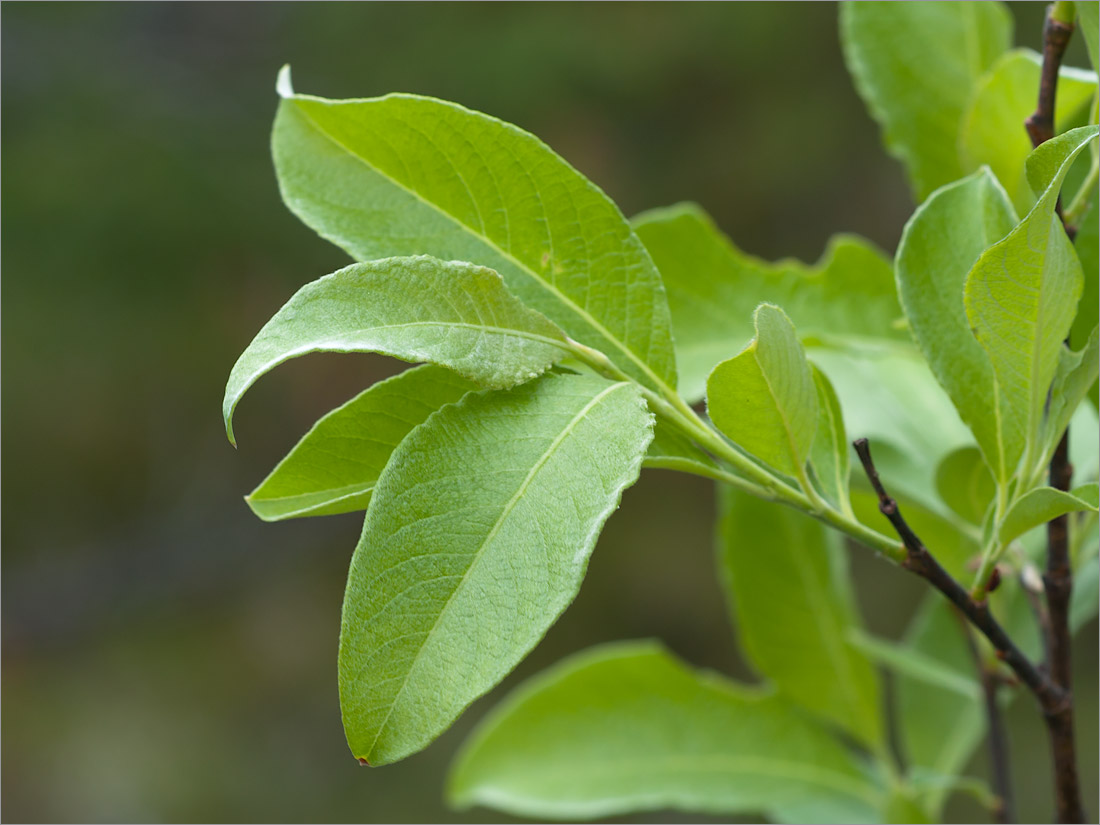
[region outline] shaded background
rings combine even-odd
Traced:
[[[256,331],[298,286],[346,263],[345,256],[298,223],[280,203],[267,149],[277,68],[292,62],[298,90],[338,98],[406,91],[446,97],[536,132],[630,213],[684,199],[698,200],[743,249],[764,256],[816,259],[832,232],[857,231],[892,251],[911,207],[900,167],[887,158],[842,65],[833,4],[61,4],[6,4],[2,9],[2,419],[3,819],[8,820],[417,821],[495,816],[484,810],[453,814],[441,802],[445,766],[471,725],[516,682],[566,654],[599,641],[657,635],[689,661],[752,679],[738,657],[713,572],[709,483],[648,470],[605,529],[581,595],[528,661],[426,752],[383,770],[360,769],[345,748],[336,697],[336,647],[344,577],[362,519],[355,515],[270,525],[255,520],[241,500],[318,416],[401,366],[372,356],[312,356],[286,365],[255,387],[238,412],[239,451],[226,444],[219,405],[228,369]],[[1022,821],[1049,818],[1049,766],[1041,723],[1024,696],[1010,713]],[[864,613],[873,631],[896,636],[923,590],[919,584],[858,552],[853,556]],[[1090,811],[1097,812],[1097,635],[1094,621],[1077,641],[1082,765]],[[1018,42],[1037,46],[1043,5],[1020,4]],[[984,816],[965,800],[952,805],[954,819]],[[1079,42],[1070,60],[1084,66]]]

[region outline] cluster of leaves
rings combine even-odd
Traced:
[[[838,530],[898,560],[900,544],[880,532],[874,497],[849,470],[849,433],[869,437],[910,521],[951,573],[983,589],[996,562],[1022,571],[1035,551],[1032,529],[1059,513],[1073,512],[1074,566],[1096,571],[1096,483],[1063,494],[1041,484],[1051,451],[1071,419],[1083,424],[1073,442],[1078,478],[1097,475],[1096,414],[1084,400],[1097,378],[1095,211],[1073,245],[1063,232],[1054,206],[1067,178],[1083,192],[1069,210],[1096,207],[1096,72],[1065,70],[1059,89],[1069,131],[1030,153],[1022,127],[1038,82],[1037,56],[1009,48],[1009,17],[994,3],[858,3],[842,7],[840,28],[850,69],[892,152],[904,162],[919,201],[893,262],[860,237],[838,236],[816,265],[759,261],[736,248],[696,205],[680,205],[627,219],[603,193],[536,138],[511,125],[447,102],[408,95],[338,102],[294,93],[284,69],[272,144],[282,197],[300,219],[359,261],[305,286],[265,325],[231,371],[223,408],[229,438],[233,411],[248,387],[280,362],[314,351],[378,352],[421,365],[370,388],[322,418],[247,499],[263,520],[367,510],[347,581],[339,653],[340,696],[348,742],[356,758],[379,766],[423,749],[524,657],[576,595],[600,530],[643,467],[674,469],[721,480],[718,565],[745,655],[765,681],[755,688],[692,669],[652,642],[615,644],[576,655],[517,690],[475,732],[453,769],[451,798],[539,817],[592,817],[666,805],[711,812],[761,811],[779,821],[936,817],[952,788],[989,796],[981,782],[956,776],[983,733],[979,686],[955,620],[933,593],[900,644],[871,637],[860,627]],[[907,769],[900,771],[888,749],[879,665],[898,674],[897,715]],[[993,596],[994,610],[1035,649],[1020,587],[1013,578]],[[1096,572],[1079,576],[1073,606],[1077,627],[1096,613]],[[1096,3],[1079,3],[1083,21],[1095,65]],[[690,406],[706,396],[706,420]]]

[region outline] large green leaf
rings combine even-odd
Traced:
[[[569,352],[568,340],[556,326],[509,294],[498,274],[483,267],[421,256],[387,259],[352,265],[304,286],[264,326],[238,359],[230,374],[222,407],[229,438],[233,441],[232,414],[242,395],[258,378],[282,362],[312,352],[379,352],[409,361],[426,361],[445,366],[488,388],[505,388],[535,377]]]
[[[453,769],[448,796],[459,806],[482,804],[534,819],[593,819],[627,812],[671,807],[713,814],[762,813],[777,822],[877,822],[882,797],[850,752],[779,698],[737,685],[712,673],[692,671],[653,642],[635,642],[603,646],[578,654],[525,683],[493,710],[467,742]]]
[[[656,389],[677,386],[667,303],[656,266],[612,200],[535,137],[505,122],[444,101],[409,95],[341,101],[294,94],[285,68],[279,79],[280,104],[271,141],[283,200],[305,223],[359,260],[395,255],[430,254],[443,259],[469,261],[494,268],[524,303],[544,313],[574,338],[605,353],[627,373]]]
[[[923,201],[935,188],[961,177],[963,170],[957,151],[959,124],[977,83],[996,58],[1009,47],[1012,34],[1011,16],[1000,2],[845,2],[841,8],[841,38],[847,67],[872,116],[882,128],[887,149],[905,165],[917,201]]]
[[[964,288],[965,313],[977,340],[989,356],[993,368],[996,406],[1003,438],[1003,470],[1012,471],[1025,445],[1037,444],[1047,397],[1082,293],[1081,264],[1055,210],[1062,182],[1075,158],[1098,133],[1095,125],[1070,131],[1044,143],[1027,159],[1028,176],[1034,190],[1042,195],[1030,213],[1007,236],[984,252],[967,277]]]
[[[1096,483],[1090,483],[1076,488],[1068,493],[1049,487],[1042,487],[1033,489],[1016,501],[1003,518],[999,532],[999,539],[1002,544],[1006,544],[1027,531],[1066,513],[1082,511],[1098,512],[1098,487]]]
[[[992,168],[1020,214],[1028,211],[1036,200],[1026,179],[1025,162],[1033,147],[1022,124],[1035,109],[1041,71],[1042,56],[1028,49],[1017,49],[1002,55],[979,84],[961,124],[960,149],[964,171],[971,171],[986,163]],[[1082,114],[1090,105],[1097,91],[1097,74],[1067,67],[1061,70],[1057,93],[1057,115],[1056,132],[1064,131],[1070,123],[1083,123]]]
[[[918,769],[943,776],[960,774],[984,735],[985,723],[982,700],[978,693],[966,695],[949,686],[932,684],[925,678],[915,678],[900,672],[896,684],[898,722],[903,758],[911,769]],[[907,632],[906,645],[919,654],[937,661],[942,668],[955,672],[960,680],[973,681],[975,664],[964,637],[960,619],[951,612],[955,609],[938,593],[929,593]],[[939,820],[949,788],[930,788],[926,799],[934,817]]]
[[[635,385],[591,377],[550,375],[507,392],[475,393],[440,409],[402,441],[378,481],[351,567],[344,602],[339,661],[341,704],[347,738],[354,755],[376,765],[392,762],[424,748],[472,702],[502,679],[536,643],[576,595],[601,526],[618,505],[622,491],[636,480],[654,425]]]
[[[805,466],[816,431],[818,411],[817,390],[800,342],[790,320],[779,307],[762,303],[753,315],[757,336],[740,354],[716,366],[707,381],[707,408],[710,418],[719,429],[746,450],[782,472],[800,478],[805,478]]]
[[[860,237],[845,235],[834,236],[818,264],[808,265],[792,259],[770,263],[741,252],[698,205],[687,203],[643,213],[633,219],[635,228],[662,273],[672,314],[681,394],[691,403],[703,397],[706,379],[714,365],[742,347],[753,337],[752,312],[762,301],[778,304],[792,318],[800,335],[848,339],[879,338],[906,339],[895,323],[901,314],[894,289],[891,265],[884,255]]]
[[[744,651],[756,669],[775,684],[780,693],[871,746],[880,745],[883,734],[880,689],[876,673],[864,655],[847,642],[851,629],[858,626],[855,604],[849,591],[846,557],[837,535],[803,513],[723,487],[720,491],[720,519],[718,529],[719,570]]]
[[[995,401],[993,368],[988,355],[974,337],[963,303],[963,289],[969,272],[984,250],[1007,235],[1016,224],[1016,215],[1000,184],[988,170],[984,170],[937,190],[914,214],[903,231],[896,258],[898,292],[915,339],[940,384],[944,387],[962,418],[971,429],[996,478],[1009,478],[1015,463],[999,425]]]
[[[407,434],[441,406],[458,401],[466,392],[478,389],[475,384],[444,368],[428,364],[409,370],[374,385],[320,419],[293,449],[246,499],[253,512],[266,522],[298,517],[335,514],[365,510],[378,477],[396,447]]]

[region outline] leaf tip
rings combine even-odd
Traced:
[[[357,757],[357,761],[360,766],[371,767],[371,763],[364,757]]]
[[[278,72],[276,84],[276,90],[279,97],[284,99],[292,97],[295,95],[291,79],[291,68],[289,64],[284,64]]]

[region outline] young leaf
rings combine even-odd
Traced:
[[[1074,159],[1097,135],[1097,127],[1089,126],[1071,131],[1045,142],[1027,159],[1028,176],[1034,190],[1042,195],[1034,208],[1011,233],[983,253],[967,277],[964,288],[965,312],[979,344],[987,352],[994,372],[996,408],[1000,420],[1004,449],[1002,470],[1012,470],[1025,445],[1037,444],[1044,407],[1078,304],[1083,280],[1080,263],[1055,210],[1061,184]]]
[[[841,728],[861,742],[873,747],[881,742],[883,734],[880,709],[880,689],[876,673],[862,653],[848,644],[848,632],[859,624],[854,602],[847,588],[847,559],[837,535],[804,514],[724,487],[720,489],[719,571],[744,651],[756,669],[775,684],[780,694]]]
[[[425,253],[444,259],[470,261],[498,270],[511,291],[527,305],[545,314],[576,340],[601,351],[633,377],[655,389],[677,386],[668,308],[658,272],[624,217],[609,198],[534,136],[504,122],[445,101],[405,94],[340,102],[293,93],[286,68],[279,81],[280,103],[271,142],[283,200],[306,224],[359,260]]]
[[[854,340],[887,338],[904,342],[907,335],[894,324],[901,315],[894,288],[891,264],[883,254],[860,237],[835,235],[818,263],[809,266],[792,259],[770,263],[741,252],[698,205],[685,203],[644,213],[632,219],[635,228],[662,274],[672,315],[681,395],[692,404],[703,397],[706,379],[714,364],[745,345],[755,335],[750,321],[753,310],[763,301],[783,306],[802,335]]]
[[[897,682],[897,706],[903,758],[913,771],[919,769],[938,775],[950,776],[960,774],[984,735],[985,723],[982,700],[978,695],[966,696],[951,688],[932,685],[925,678],[916,679],[900,673]],[[938,661],[942,667],[955,671],[964,680],[973,678],[974,662],[962,633],[963,629],[951,606],[937,593],[928,595],[906,634],[906,646],[920,654]],[[926,798],[930,812],[936,820],[940,819],[944,802],[949,792],[949,788],[932,788]]]
[[[1085,345],[1092,330],[1097,326],[1100,304],[1100,213],[1097,208],[1098,190],[1094,189],[1091,195],[1090,207],[1080,222],[1074,244],[1085,278],[1084,287],[1070,336],[1070,343],[1073,348],[1079,348]]]
[[[905,165],[917,201],[923,201],[933,190],[960,177],[963,171],[957,152],[959,124],[976,84],[995,59],[1009,47],[1012,34],[1011,16],[1000,2],[846,2],[841,5],[840,28],[845,60],[856,87],[875,120],[882,126],[886,148]]]
[[[897,251],[896,270],[899,295],[915,339],[937,379],[947,392],[964,422],[969,426],[996,478],[1008,479],[1019,456],[1018,445],[1005,444],[1007,425],[999,420],[995,400],[993,368],[989,358],[972,333],[962,297],[967,275],[983,251],[1006,236],[1017,223],[1016,215],[1004,191],[989,170],[985,169],[940,189],[919,207],[906,225]]]
[[[763,303],[754,313],[755,339],[738,355],[716,366],[707,381],[707,409],[711,419],[719,429],[746,450],[781,471],[800,479],[805,477],[805,466],[816,430],[818,413],[817,392],[809,366],[791,321],[779,307]]]
[[[433,414],[402,441],[379,479],[351,565],[344,604],[339,657],[340,692],[345,731],[353,754],[375,765],[393,762],[423,748],[453,722],[467,705],[499,682],[531,649],[576,595],[601,526],[617,507],[623,490],[636,480],[654,426],[636,386],[592,377],[550,375],[507,392],[473,393]]]
[[[1031,529],[1067,513],[1081,511],[1098,512],[1098,484],[1090,483],[1076,488],[1068,493],[1049,487],[1041,487],[1032,490],[1015,502],[1002,521],[998,535],[1001,543],[1006,544]]]
[[[812,373],[817,392],[819,414],[817,431],[811,450],[811,463],[817,480],[829,500],[843,511],[849,510],[850,443],[847,437],[839,400],[827,376],[811,363]]]
[[[464,394],[479,387],[449,370],[433,365],[422,365],[374,385],[319,420],[246,500],[257,516],[268,522],[305,516],[328,515],[365,510],[378,477],[396,447],[407,434],[441,406],[458,401]]]
[[[940,462],[936,472],[936,486],[941,498],[955,513],[972,524],[981,525],[988,507],[996,494],[996,487],[979,450],[969,446],[953,451]]]
[[[762,812],[775,822],[878,822],[881,793],[848,750],[780,699],[738,685],[709,672],[694,672],[653,642],[633,642],[602,646],[573,656],[522,685],[491,712],[466,743],[453,768],[449,784],[449,799],[460,807],[482,804],[534,819],[593,819],[635,811],[674,808],[718,815]]]
[[[259,377],[286,360],[312,352],[379,352],[409,361],[426,361],[445,366],[488,388],[506,388],[535,377],[568,353],[567,339],[556,326],[509,294],[498,274],[486,268],[465,263],[418,256],[354,264],[304,286],[263,327],[232,368],[222,408],[229,437],[233,443],[232,414],[242,395]]]
[[[1083,350],[1074,352],[1064,348],[1059,352],[1059,364],[1053,383],[1044,426],[1044,442],[1051,447],[1058,442],[1078,407],[1090,390],[1095,387],[1100,367],[1100,328],[1094,327]]]

